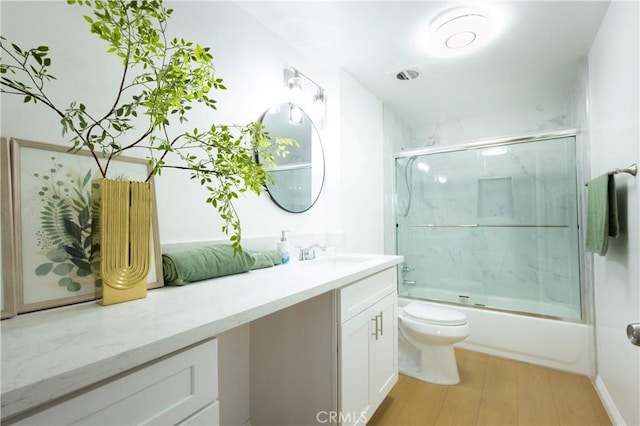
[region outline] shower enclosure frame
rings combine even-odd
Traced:
[[[588,163],[585,136],[579,128],[569,128],[561,130],[533,133],[522,135],[481,139],[440,147],[428,147],[412,149],[398,152],[393,155],[394,171],[398,159],[426,155],[466,151],[510,145],[571,137],[575,137],[576,162],[575,166],[578,233],[578,273],[580,288],[580,297],[581,319],[564,318],[555,316],[484,306],[471,306],[472,309],[480,309],[563,321],[588,324],[593,324],[593,301],[592,258],[585,253],[584,245],[583,225],[586,221],[585,214],[585,195],[583,189],[589,177],[584,165]],[[393,227],[395,235],[395,251],[397,254],[398,244],[397,220],[398,206],[397,176],[393,172],[393,198],[392,209]],[[437,300],[428,300],[434,302],[456,306],[461,305],[457,303]]]

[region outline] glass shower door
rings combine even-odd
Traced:
[[[396,159],[397,205],[397,252],[405,257],[405,264],[400,268],[399,291],[400,296],[480,306],[577,320],[581,318],[581,295],[579,264],[575,137],[517,143],[401,157]]]

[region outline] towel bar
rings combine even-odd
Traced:
[[[637,164],[633,164],[623,169],[614,169],[608,173],[610,174],[627,173],[632,175],[635,176],[637,175]]]
[[[612,175],[622,173],[627,173],[633,176],[637,176],[637,170],[638,168],[636,163],[633,164],[623,169],[620,169],[616,168],[608,172],[609,175]],[[586,183],[585,186],[588,186],[588,183]]]

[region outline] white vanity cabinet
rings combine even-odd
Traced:
[[[365,424],[398,380],[397,353],[397,308],[396,275],[394,270],[390,269],[374,275],[338,291],[338,301],[340,308],[340,320],[338,328],[339,344],[338,348],[339,378],[339,407],[341,424]]]
[[[25,417],[18,419],[15,424],[28,425],[68,425],[72,424],[95,425],[138,425],[143,424],[166,425],[219,425],[217,345],[216,339],[212,339],[186,349],[102,382],[88,389],[79,391],[67,398],[53,402],[44,407],[34,409]]]
[[[397,356],[397,311],[396,267],[391,267],[255,321],[251,323],[251,349],[250,380],[251,421],[253,425],[365,424],[398,379]]]
[[[381,402],[397,379],[396,268],[402,257],[387,255],[339,255],[207,280],[187,286],[156,289],[144,299],[105,307],[89,302],[22,315],[3,321],[2,328],[0,421],[4,424],[197,425],[237,424],[268,425],[355,424],[364,422]]]

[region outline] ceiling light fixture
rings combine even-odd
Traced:
[[[476,9],[466,8],[454,8],[446,11],[437,16],[432,22],[431,27],[431,48],[436,52],[445,55],[457,54],[474,50],[484,44],[491,36],[493,32],[493,24],[491,19],[486,13]]]

